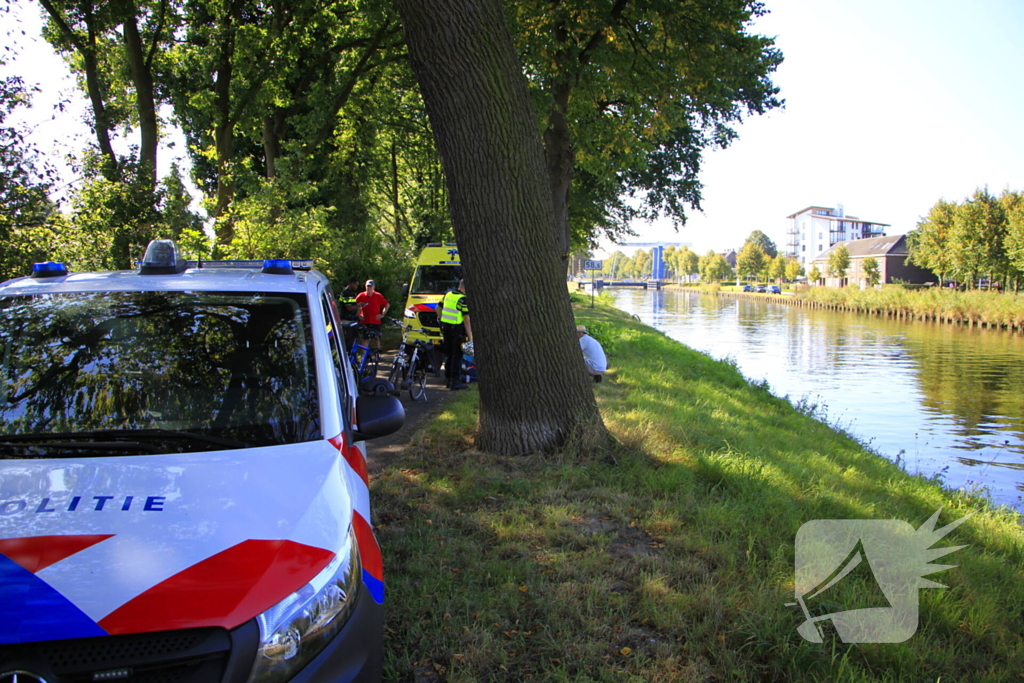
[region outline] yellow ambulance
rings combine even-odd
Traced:
[[[440,344],[442,336],[438,322],[439,308],[445,292],[457,288],[462,275],[462,269],[458,248],[455,243],[430,243],[422,250],[417,260],[410,284],[405,288],[408,290],[403,323],[407,329],[406,341],[424,340],[431,343]]]

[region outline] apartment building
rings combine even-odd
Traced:
[[[787,217],[790,222],[787,231],[787,252],[799,260],[807,269],[818,255],[840,242],[880,237],[886,236],[886,230],[892,225],[865,221],[853,216],[846,216],[841,204],[838,209],[829,207],[813,206],[808,207]]]

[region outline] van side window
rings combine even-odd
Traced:
[[[344,334],[339,322],[340,318],[336,301],[332,294],[329,290],[325,290],[321,297],[323,312],[334,370],[338,385],[343,395],[348,395],[348,387],[346,383],[346,374],[345,369],[347,361],[347,356],[344,346]]]

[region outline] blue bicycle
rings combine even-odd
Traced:
[[[393,389],[392,385],[384,379],[376,380],[381,356],[379,349],[374,348],[369,345],[369,339],[381,337],[379,331],[371,330],[353,321],[349,326],[356,328],[357,332],[349,350],[349,360],[355,374],[361,392],[381,394],[391,393]],[[364,343],[359,343],[361,338]]]

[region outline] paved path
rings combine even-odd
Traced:
[[[402,391],[400,398],[406,412],[405,422],[402,428],[396,433],[367,442],[367,451],[368,471],[372,477],[397,459],[408,446],[416,432],[431,418],[440,412],[444,406],[456,393],[445,388],[445,379],[443,373],[440,377],[428,376],[426,393],[427,401],[413,401],[407,391]],[[384,352],[378,376],[386,377],[390,369],[392,353]],[[476,391],[474,386],[470,391]]]

